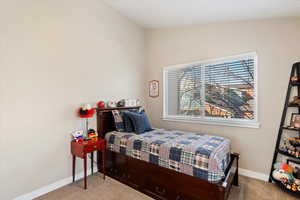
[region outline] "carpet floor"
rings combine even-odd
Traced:
[[[63,187],[40,197],[34,200],[151,200],[153,199],[111,178],[107,177],[105,181],[102,178],[99,173],[93,175],[88,177],[88,189],[86,190],[83,189],[83,181],[81,180]],[[230,194],[229,200],[295,200],[298,198],[294,198],[283,192],[274,185],[275,184],[268,183],[258,180],[240,176],[240,187],[233,187]]]

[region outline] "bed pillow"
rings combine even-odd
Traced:
[[[144,132],[152,130],[152,128],[149,120],[147,115],[145,111],[138,112],[126,111],[126,115],[129,117],[132,122],[134,127],[134,131],[138,134],[144,133]]]
[[[142,114],[142,116],[144,119],[145,131],[149,131],[153,130],[153,129],[150,122],[148,117],[144,109],[140,111],[138,109],[136,113]]]
[[[124,127],[125,132],[133,132],[134,130],[134,126],[132,121],[128,115],[128,113],[127,115],[128,111],[123,111],[125,112],[122,112]]]
[[[152,126],[147,115],[145,111],[142,111],[144,115],[144,119],[145,127],[146,131],[150,131],[153,130]]]
[[[124,122],[123,117],[123,113],[118,111],[119,110],[112,110],[112,112],[114,119],[116,130],[120,132],[124,132],[125,130]]]

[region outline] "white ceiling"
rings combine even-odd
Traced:
[[[145,27],[151,28],[171,26],[175,26],[193,24],[199,24],[223,21],[242,20],[254,19],[287,17],[298,16],[300,17],[300,0],[103,0],[106,2],[112,7],[116,9],[121,13],[139,24]]]

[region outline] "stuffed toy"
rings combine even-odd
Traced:
[[[293,173],[294,169],[293,167],[285,163],[275,163],[274,165],[274,169],[281,170],[283,170],[288,173]]]
[[[273,178],[279,181],[285,181],[292,182],[294,179],[293,175],[292,175],[294,168],[291,166],[285,163],[278,163],[274,164],[274,170],[272,173]]]
[[[293,177],[292,174],[285,172],[285,171],[281,169],[279,170],[274,170],[272,174],[273,178],[279,181],[293,181]]]
[[[79,117],[82,118],[89,118],[93,117],[93,116],[95,113],[95,109],[94,109],[90,106],[92,105],[86,104],[80,108],[79,111]]]
[[[107,106],[110,108],[115,108],[116,106],[116,102],[112,101],[108,101]]]
[[[123,99],[117,102],[117,107],[125,107],[125,99]]]

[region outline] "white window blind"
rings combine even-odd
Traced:
[[[214,123],[252,127],[258,127],[257,108],[257,92],[256,69],[257,57],[255,53],[251,53],[231,57],[207,61],[202,61],[195,63],[166,67],[164,70],[164,119],[192,121],[200,121],[208,123]]]

